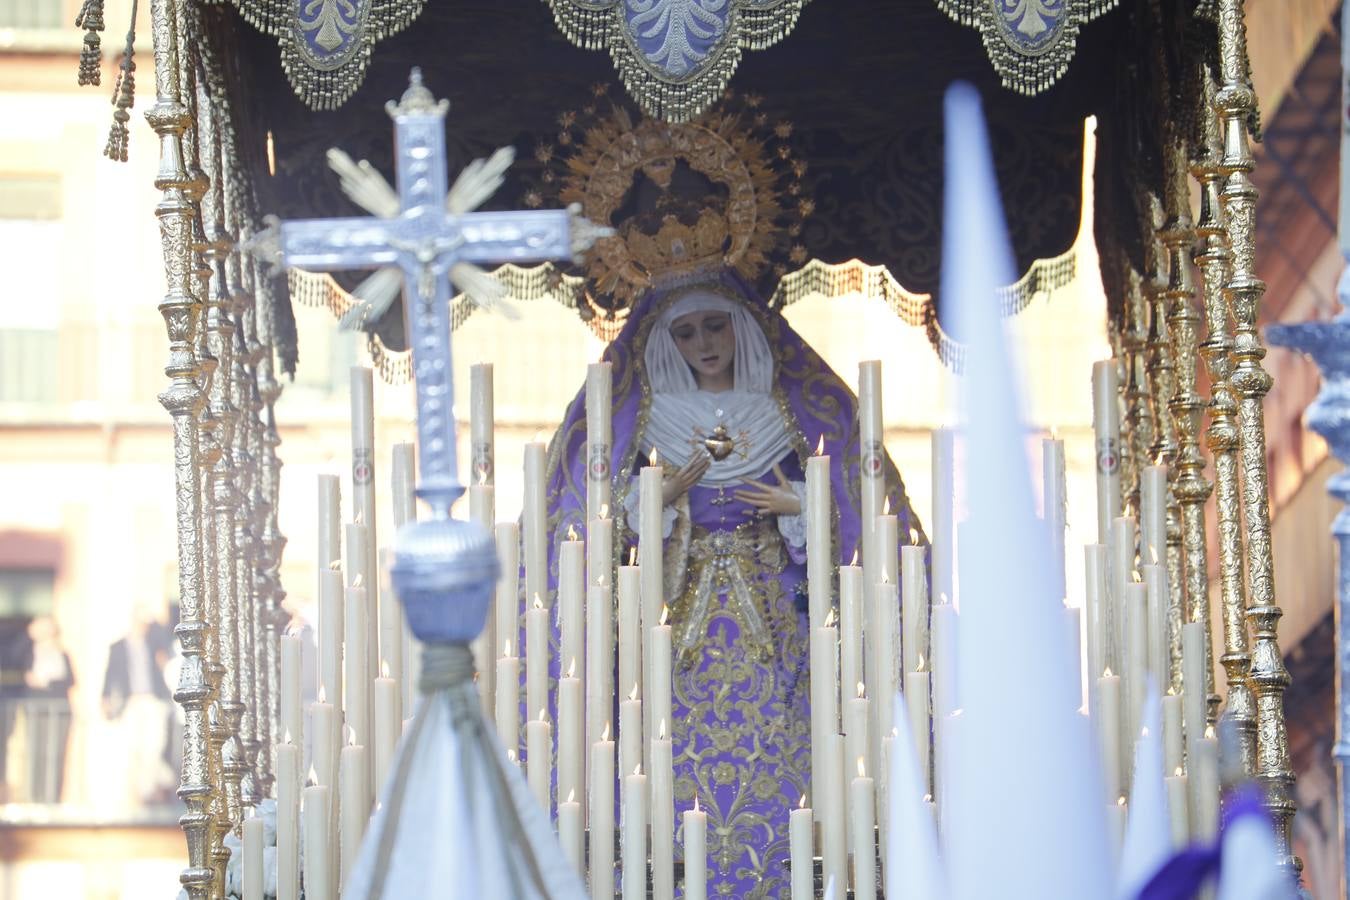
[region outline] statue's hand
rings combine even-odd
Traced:
[[[754,513],[759,515],[768,514],[793,516],[800,515],[802,510],[800,500],[790,486],[789,481],[779,466],[775,465],[772,469],[779,485],[769,485],[749,479],[744,480],[747,487],[737,490],[734,494],[735,498],[750,505]]]
[[[696,452],[682,467],[673,474],[665,477],[663,481],[663,505],[668,506],[672,504],[698,482],[707,471],[712,461],[706,452]]]

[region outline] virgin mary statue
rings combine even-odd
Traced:
[[[675,806],[680,812],[697,803],[707,814],[708,889],[714,897],[788,897],[789,814],[809,788],[810,754],[808,639],[805,592],[805,461],[817,448],[830,456],[835,563],[850,561],[859,545],[859,435],[855,395],[787,323],[728,268],[671,287],[651,289],[640,296],[622,330],[603,353],[612,366],[613,432],[610,463],[621,538],[615,541],[617,559],[626,558],[638,535],[637,473],[654,449],[664,467],[662,528],[665,592],[673,638],[672,712]],[[585,392],[578,392],[550,449],[549,508],[552,533],[584,532],[586,468]],[[897,513],[902,540],[923,540],[898,474],[886,459],[890,505]],[[684,843],[677,830],[677,859]]]

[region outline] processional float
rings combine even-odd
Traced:
[[[1274,821],[1280,863],[1291,871],[1292,778],[1282,704],[1287,680],[1277,636],[1262,401],[1270,386],[1256,323],[1264,285],[1255,277],[1253,159],[1248,141],[1257,106],[1249,81],[1241,0],[1164,5],[1136,17],[1159,48],[1173,20],[1195,25],[1211,41],[1179,66],[1161,64],[1159,110],[1176,94],[1192,105],[1161,117],[1157,177],[1137,183],[1133,221],[1109,226],[1134,233],[1141,257],[1102,247],[1109,292],[1118,300],[1109,322],[1114,355],[1093,373],[1098,414],[1099,541],[1088,548],[1087,677],[1111,806],[1128,792],[1135,730],[1147,706],[1147,674],[1156,678],[1166,761],[1189,823],[1177,834],[1203,838],[1216,827],[1220,776],[1255,778]],[[274,348],[288,338],[273,293],[282,289],[259,258],[240,248],[269,246],[250,173],[259,151],[236,142],[226,67],[199,48],[209,15],[193,3],[153,2],[156,102],[146,116],[160,140],[159,218],[168,287],[160,305],[170,342],[169,385],[159,397],[173,420],[184,670],[176,695],[186,719],[181,785],[189,859],[181,880],[193,899],[222,894],[233,834],[268,798],[290,797],[278,810],[279,896],[296,896],[299,811],[290,805],[304,776],[294,740],[305,716],[282,697],[294,666],[284,648],[279,571],[285,541],[277,526],[279,469]],[[392,573],[405,602],[422,587],[448,588],[418,562],[457,550],[482,555],[474,590],[480,604],[492,570],[485,533],[451,525],[447,506],[457,493],[446,346],[452,306],[446,272],[454,261],[564,258],[585,244],[568,236],[569,213],[491,213],[451,228],[439,214],[445,169],[433,148],[441,127],[436,117],[399,171],[399,191],[384,223],[348,221],[340,248],[330,228],[281,230],[287,263],[400,265],[409,296],[426,300],[410,312],[422,463],[418,490],[435,517],[401,528]],[[891,671],[860,681],[910,689],[908,674],[934,673],[931,696],[908,718],[941,826],[943,782],[932,748],[955,711],[938,674],[960,618],[942,596],[956,523],[945,519],[935,534],[933,591],[925,584],[914,638],[901,625],[901,603],[852,609],[841,593],[864,572],[838,566],[840,617],[887,619],[867,638],[914,644],[849,660],[829,615],[830,593],[812,596],[813,669],[862,671],[892,658]],[[360,84],[376,40],[411,23],[419,11],[361,7],[335,31],[277,8],[241,3],[249,19],[280,39],[296,91],[313,107],[337,107]],[[1040,10],[1048,29],[1032,34],[975,4],[939,3],[946,13],[980,27],[1005,83],[1032,94],[1062,76],[1080,28],[1114,4]],[[731,76],[735,62],[684,74],[664,101],[659,81],[643,80],[634,93],[647,110],[679,121],[699,115]],[[873,866],[843,861],[878,811],[884,839],[886,806],[859,802],[847,840],[828,829],[803,843],[827,876],[866,890]],[[357,530],[347,569],[365,572],[366,584],[326,580],[353,614],[396,623],[395,607],[375,600],[381,567]],[[601,4],[593,11],[555,0],[560,25],[575,42],[601,44],[621,29],[626,4]],[[788,38],[801,7],[788,3],[784,19],[766,10],[744,13],[736,53]],[[312,754],[320,789],[338,791],[342,762],[398,773],[387,745],[373,753],[384,765],[365,766],[334,743]],[[1205,503],[1216,494],[1221,636],[1211,635]],[[814,265],[797,279],[799,292],[857,288],[860,269]],[[316,795],[315,813],[306,812],[306,866],[318,866],[321,829],[339,830],[335,810]],[[882,761],[889,690],[872,700],[863,757]],[[818,705],[835,708],[818,751],[847,725],[848,684],[835,678]],[[462,686],[467,664],[460,652],[421,659],[423,676]],[[440,634],[419,619],[415,599],[407,614],[414,631],[463,642],[483,613],[476,607]],[[673,884],[667,844],[626,862],[652,868],[652,888],[662,896]],[[578,871],[600,842],[582,842],[556,797],[564,847]],[[519,676],[489,648],[476,667],[484,690]],[[377,718],[361,684],[352,720],[374,744]],[[1231,722],[1237,752],[1220,773],[1212,730]],[[591,716],[585,739],[613,757],[652,759],[651,746],[625,751],[596,736]],[[350,840],[341,856],[363,877],[382,870]],[[941,331],[931,307],[925,325],[957,364],[963,349]],[[924,564],[922,553],[886,564],[894,583]],[[311,737],[337,734],[332,709],[309,722]],[[546,808],[560,773],[530,776]],[[374,675],[369,643],[345,680]],[[411,474],[405,462],[397,504],[409,519]],[[840,789],[816,803],[846,805],[839,764],[827,764]],[[493,719],[506,728],[516,704],[496,702]],[[935,437],[935,458],[951,455],[951,433]],[[343,871],[332,868],[306,883],[334,885]],[[1200,186],[1200,214],[1191,219],[1190,179]],[[1199,363],[1209,372],[1210,397],[1197,392]],[[1226,675],[1222,693],[1212,676],[1216,656]],[[420,191],[438,215],[417,215]],[[504,615],[496,638],[517,627]],[[380,647],[403,643],[392,628]],[[326,680],[343,682],[330,658]],[[374,777],[360,780],[369,805]],[[861,590],[876,598],[875,576]]]

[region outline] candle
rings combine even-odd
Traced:
[[[589,520],[586,535],[586,564],[585,581],[588,586],[602,585],[608,590],[613,584],[613,521],[609,516],[609,507],[605,506],[601,508],[602,515]]]
[[[1057,599],[1064,600],[1067,596],[1065,582],[1065,549],[1066,513],[1067,507],[1064,440],[1052,437],[1042,440],[1043,484],[1043,515],[1049,535],[1052,553],[1052,577]]]
[[[1162,565],[1149,564],[1140,566],[1147,593],[1146,605],[1148,670],[1155,684],[1161,687],[1171,684],[1167,615],[1169,596],[1166,567]]]
[[[950,602],[942,602],[932,606],[931,645],[932,658],[929,662],[932,670],[931,685],[933,714],[935,718],[933,756],[938,768],[934,777],[940,784],[945,775],[941,771],[941,767],[954,757],[947,752],[945,731],[950,717],[958,707],[955,678],[955,656],[957,652],[959,619],[957,612]]]
[[[548,721],[546,709],[540,708],[538,717],[530,719],[526,724],[527,774],[528,784],[536,800],[547,814],[551,815],[550,786],[552,771],[552,743],[551,726]]]
[[[301,748],[293,744],[280,743],[274,747],[276,772],[277,816],[276,824],[277,844],[276,868],[277,872],[277,900],[299,900],[299,822],[300,762]]]
[[[820,455],[824,438],[815,456],[808,459],[806,468],[807,566],[809,622],[811,627],[822,627],[831,598],[832,567],[831,562],[831,534],[832,512],[830,493],[830,456]]]
[[[865,578],[865,589],[869,590],[880,577],[880,561],[877,557],[875,548],[877,516],[881,514],[885,489],[881,365],[880,361],[868,360],[859,363],[858,411],[860,434],[860,488],[863,559]],[[871,628],[872,623],[869,617],[864,624],[865,632]],[[864,615],[868,617],[871,611],[865,610]]]
[[[586,740],[588,746],[602,739],[602,732],[606,730],[613,715],[615,690],[614,685],[615,642],[612,620],[611,595],[608,585],[593,585],[587,589],[585,693],[586,711]]]
[[[873,621],[876,627],[877,638],[875,646],[877,653],[876,683],[868,688],[869,696],[892,698],[899,689],[900,643],[899,628],[899,582],[889,580],[878,583],[875,588],[877,607]],[[891,703],[879,702],[871,706],[870,734],[868,761],[880,760],[880,741],[883,736],[889,735],[893,726]],[[879,523],[879,540],[888,534],[888,529]],[[896,546],[892,540],[890,545],[893,552]],[[894,517],[882,516],[881,520]],[[892,560],[897,555],[891,552]]]
[[[1166,556],[1167,469],[1163,466],[1151,465],[1143,468],[1140,477],[1140,563],[1149,564],[1164,562]]]
[[[1148,664],[1147,599],[1147,586],[1141,583],[1131,582],[1125,586],[1124,601],[1126,628],[1126,657],[1125,682],[1127,705],[1127,719],[1123,726],[1128,737],[1125,752],[1132,759],[1134,739],[1140,730],[1149,674]]]
[[[820,819],[824,879],[827,883],[831,880],[842,889],[847,882],[847,832],[845,813],[843,737],[833,731],[823,737],[823,767],[822,780],[812,787],[816,797],[816,811]]]
[[[582,825],[581,804],[575,800],[575,792],[567,795],[568,799],[558,804],[558,834],[565,856],[579,875],[584,877],[585,871],[584,844],[584,830]]]
[[[1165,778],[1169,816],[1171,841],[1174,849],[1184,848],[1189,842],[1190,838],[1188,807],[1188,779],[1179,766],[1173,770],[1175,774]]]
[[[588,466],[587,489],[587,519],[592,520],[602,515],[601,510],[610,504],[611,484],[610,458],[612,439],[612,364],[607,362],[588,364],[586,386],[586,432],[587,438],[586,457]]]
[[[255,816],[242,821],[242,900],[263,900],[264,869],[263,864],[263,820]]]
[[[699,807],[696,796],[693,808],[683,813],[684,860],[684,900],[706,900],[706,871],[707,861],[706,838],[707,816]],[[808,837],[810,826],[809,811],[807,818]]]
[[[1114,863],[1118,866],[1121,858],[1127,825],[1127,807],[1125,797],[1119,797],[1116,803],[1108,804],[1107,809],[1108,834],[1110,847]]]
[[[496,661],[497,676],[496,681],[498,687],[495,698],[495,724],[500,739],[504,747],[509,751],[515,750],[519,743],[519,658],[504,654],[509,648],[510,641],[506,641],[503,649],[504,655]]]
[[[1107,591],[1108,551],[1105,544],[1087,544],[1084,548],[1085,580],[1085,608],[1087,616],[1087,673],[1098,673],[1107,669],[1108,613]]]
[[[584,769],[583,693],[581,680],[573,675],[577,662],[573,658],[569,665],[568,674],[558,680],[558,720],[559,728],[557,754],[558,784],[559,797],[580,796],[584,790]]]
[[[1120,692],[1120,676],[1111,674],[1109,668],[1097,681],[1096,689],[1097,707],[1094,712],[1099,738],[1099,748],[1102,754],[1102,767],[1108,804],[1112,804],[1121,796],[1122,776]]]
[[[393,559],[393,549],[388,547],[380,549],[378,571],[384,583],[380,596],[379,623],[379,652],[378,671],[396,680],[404,676],[404,645],[407,632],[401,604],[392,590],[389,581]]]
[[[1065,606],[1062,611],[1066,642],[1071,662],[1072,678],[1067,687],[1072,709],[1085,709],[1084,688],[1081,665],[1082,659],[1081,630],[1081,609]]]
[[[526,690],[528,710],[539,710],[548,706],[548,668],[549,650],[548,643],[550,631],[549,616],[540,596],[534,595],[531,606],[526,612]]]
[[[502,573],[497,582],[493,605],[496,622],[495,630],[497,639],[494,650],[499,646],[506,646],[502,656],[518,656],[516,649],[520,625],[519,592],[519,528],[515,522],[506,522],[495,525],[496,550]]]
[[[341,707],[343,698],[342,687],[343,660],[342,647],[344,632],[344,608],[343,575],[336,561],[333,566],[319,571],[320,596],[318,649],[319,663],[319,694],[337,707]]]
[[[615,894],[613,880],[614,844],[615,743],[611,738],[607,722],[601,739],[592,744],[590,757],[589,802],[588,818],[590,825],[590,880],[592,900],[613,900]]]
[[[663,507],[662,491],[663,470],[658,464],[642,467],[639,478],[639,539],[638,556],[640,567],[640,610],[642,629],[640,633],[642,662],[639,671],[642,679],[641,696],[646,700],[652,688],[648,680],[650,673],[648,663],[651,657],[649,629],[656,625],[664,601],[663,590]],[[644,711],[644,731],[649,734],[653,732],[652,710],[649,704]]]
[[[650,711],[649,722],[672,722],[672,627],[664,623],[668,620],[668,609],[663,607],[659,624],[650,629],[650,642],[651,652],[648,678],[649,692],[644,697]],[[652,769],[653,778],[659,777],[659,773]]]
[[[856,695],[848,700],[844,708],[844,758],[851,760],[863,759],[865,765],[869,755],[869,732],[868,728],[871,704],[865,694],[865,686],[859,682],[856,686]],[[850,849],[854,845],[850,839]]]
[[[1190,812],[1192,839],[1198,842],[1212,841],[1218,832],[1220,787],[1218,757],[1218,743],[1211,728],[1207,728],[1204,737],[1197,738],[1191,751],[1189,776],[1191,796]]]
[[[647,900],[646,800],[647,780],[639,766],[624,779],[622,836],[622,900]]]
[[[585,625],[583,612],[585,595],[584,560],[584,543],[576,538],[575,532],[569,526],[568,539],[561,542],[559,551],[558,616],[561,639],[561,661],[584,660],[584,648]]]
[[[493,365],[489,363],[478,363],[470,366],[470,443],[474,484],[489,485],[495,482],[494,389]]]
[[[288,742],[303,746],[303,719],[301,689],[302,641],[300,635],[284,634],[280,638],[281,725],[283,738]]]
[[[1124,592],[1127,585],[1133,583],[1136,547],[1136,530],[1134,517],[1118,517],[1113,522],[1111,546],[1111,569],[1108,584],[1108,594],[1111,610],[1109,624],[1112,632],[1110,644],[1113,655],[1108,657],[1108,663],[1124,675],[1128,664],[1125,645],[1126,631]]]
[[[494,707],[495,677],[494,654],[499,645],[496,630],[496,617],[490,614],[485,619],[483,630],[472,640],[471,646],[480,697],[485,714],[490,714]],[[468,488],[470,507],[469,519],[489,533],[493,533],[495,513],[494,486],[476,483]],[[383,636],[384,630],[383,609],[381,625]],[[382,637],[382,651],[384,646]]]
[[[398,442],[393,445],[391,457],[391,501],[394,527],[396,531],[409,522],[416,520],[415,475],[415,448],[413,442]]]
[[[1103,544],[1108,543],[1111,524],[1121,507],[1120,468],[1120,430],[1119,381],[1116,359],[1095,361],[1092,373],[1094,442],[1095,446],[1098,523],[1098,541]]]
[[[524,505],[522,514],[523,526],[523,550],[525,574],[525,597],[538,599],[548,606],[547,515],[545,495],[546,460],[544,444],[536,441],[524,444]]]
[[[915,671],[921,668],[919,660],[925,653],[926,635],[929,610],[925,548],[911,544],[901,547],[902,598],[902,660],[906,671]]]
[[[666,720],[658,720],[656,737],[651,741],[650,752],[652,757],[650,824],[654,900],[673,900],[674,894],[673,856],[674,830],[672,741],[668,735],[668,726]]]
[[[310,704],[311,747],[312,761],[311,765],[317,783],[329,787],[336,786],[339,739],[339,731],[337,721],[337,712],[335,706],[321,700]]]
[[[904,694],[910,732],[914,743],[915,757],[926,794],[933,794],[933,789],[930,774],[930,717],[929,702],[930,672],[921,670],[906,673]]]
[[[374,739],[374,784],[377,796],[386,779],[395,755],[402,725],[401,696],[397,680],[387,677],[381,677],[373,680]]]
[[[798,808],[790,812],[790,855],[791,877],[791,900],[814,900],[814,857],[813,834],[813,810],[805,805],[806,797],[802,795]]]
[[[368,594],[368,626],[378,628],[379,587],[376,569],[378,543],[375,486],[373,388],[373,374],[370,366],[356,365],[350,369],[353,507],[353,519],[364,529],[358,533],[364,539],[360,545],[352,546],[351,541],[355,534],[348,525],[348,561],[346,566],[349,585],[358,583],[366,586]],[[376,636],[372,634],[366,645],[366,672],[371,673],[377,670],[379,656]],[[361,582],[354,581],[357,575],[361,576]]]
[[[316,567],[320,570],[326,569],[334,562],[341,558],[340,545],[340,482],[338,476],[329,474],[319,474],[317,478],[318,516]]]
[[[618,567],[618,640],[619,646],[618,683],[621,687],[634,686],[634,699],[641,696],[639,667],[641,658],[640,592],[640,572],[637,566],[630,565]],[[631,766],[619,770],[631,772]]]
[[[330,853],[329,787],[321,784],[303,789],[304,843],[304,870],[305,900],[335,900],[332,881],[332,863]]]
[[[937,428],[932,433],[931,461],[932,471],[932,572],[934,597],[954,598],[954,556],[955,544],[954,505],[955,501],[954,462],[955,434],[950,428]]]
[[[1186,746],[1188,758],[1194,753],[1195,741],[1201,738],[1206,727],[1205,655],[1204,651],[1205,625],[1199,622],[1187,622],[1182,627],[1183,713]],[[1189,774],[1194,782],[1196,774],[1192,769]]]
[[[642,702],[639,698],[636,682],[628,698],[620,703],[619,749],[619,761],[620,771],[632,771],[640,767],[642,752],[642,727],[643,719]]]
[[[857,564],[839,567],[840,614],[839,631],[840,652],[839,683],[841,704],[850,699],[855,685],[864,679],[862,663],[862,614],[863,592],[862,585],[863,571]]]
[[[370,812],[370,804],[368,760],[365,746],[352,744],[341,749],[341,788],[340,803],[341,825],[341,882],[345,883],[357,856]]]
[[[809,662],[811,669],[810,689],[811,699],[812,769],[812,796],[817,798],[814,804],[819,814],[827,809],[820,801],[816,786],[827,784],[823,768],[825,737],[839,731],[838,702],[836,695],[835,656],[836,636],[834,627],[811,628],[809,640]],[[828,615],[825,622],[832,621]]]
[[[850,835],[853,846],[853,872],[854,896],[860,898],[876,898],[875,869],[876,852],[874,830],[874,812],[873,779],[866,776],[863,758],[857,758],[857,777],[853,778],[850,785]]]
[[[368,668],[367,649],[369,634],[367,619],[367,591],[359,581],[355,586],[347,587],[346,592],[344,656],[345,694],[344,714],[346,724],[354,732],[354,743],[366,745],[370,734],[369,693],[370,673]]]
[[[1167,694],[1161,698],[1162,715],[1163,719],[1164,771],[1173,771],[1181,768],[1183,764],[1183,733],[1182,720],[1183,698],[1169,688]]]

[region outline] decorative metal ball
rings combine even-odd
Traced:
[[[425,643],[469,643],[481,632],[500,571],[494,540],[489,531],[478,524],[449,518],[440,518],[407,523],[397,533],[391,577],[395,592],[404,607],[408,625],[417,639]]]

